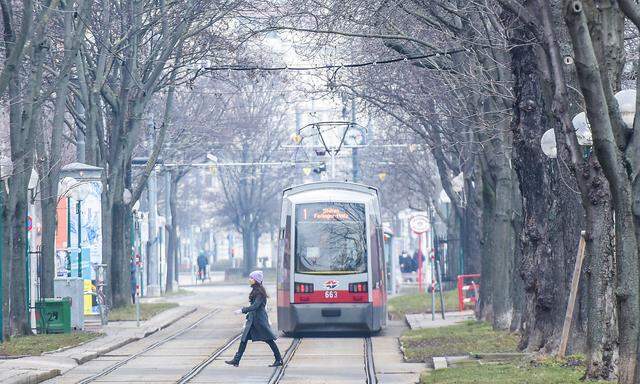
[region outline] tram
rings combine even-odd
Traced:
[[[379,331],[386,325],[387,311],[386,268],[381,217],[377,190],[373,187],[347,182],[317,182],[292,187],[283,191],[277,270],[277,303],[278,329],[286,334],[302,332],[326,332],[358,331],[373,333]]]

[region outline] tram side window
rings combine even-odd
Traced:
[[[354,203],[322,202],[324,203],[316,203],[300,204],[296,206],[295,245],[296,273],[325,273],[329,272],[350,273],[362,273],[367,272],[367,243],[365,213],[365,204]]]

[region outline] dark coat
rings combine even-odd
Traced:
[[[242,308],[242,313],[246,313],[246,322],[241,341],[245,341],[249,340],[254,341],[262,341],[275,340],[277,337],[269,325],[268,316],[265,308],[266,304],[266,298],[262,295],[256,295],[254,299],[250,302],[250,306]]]

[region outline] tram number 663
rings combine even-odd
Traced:
[[[333,299],[338,297],[338,295],[337,291],[325,291],[324,296],[325,294],[325,298],[329,299]]]

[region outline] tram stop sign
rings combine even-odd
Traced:
[[[409,223],[411,230],[417,234],[421,234],[427,232],[429,228],[429,220],[427,216],[425,215],[419,214],[414,216],[410,219]]]

